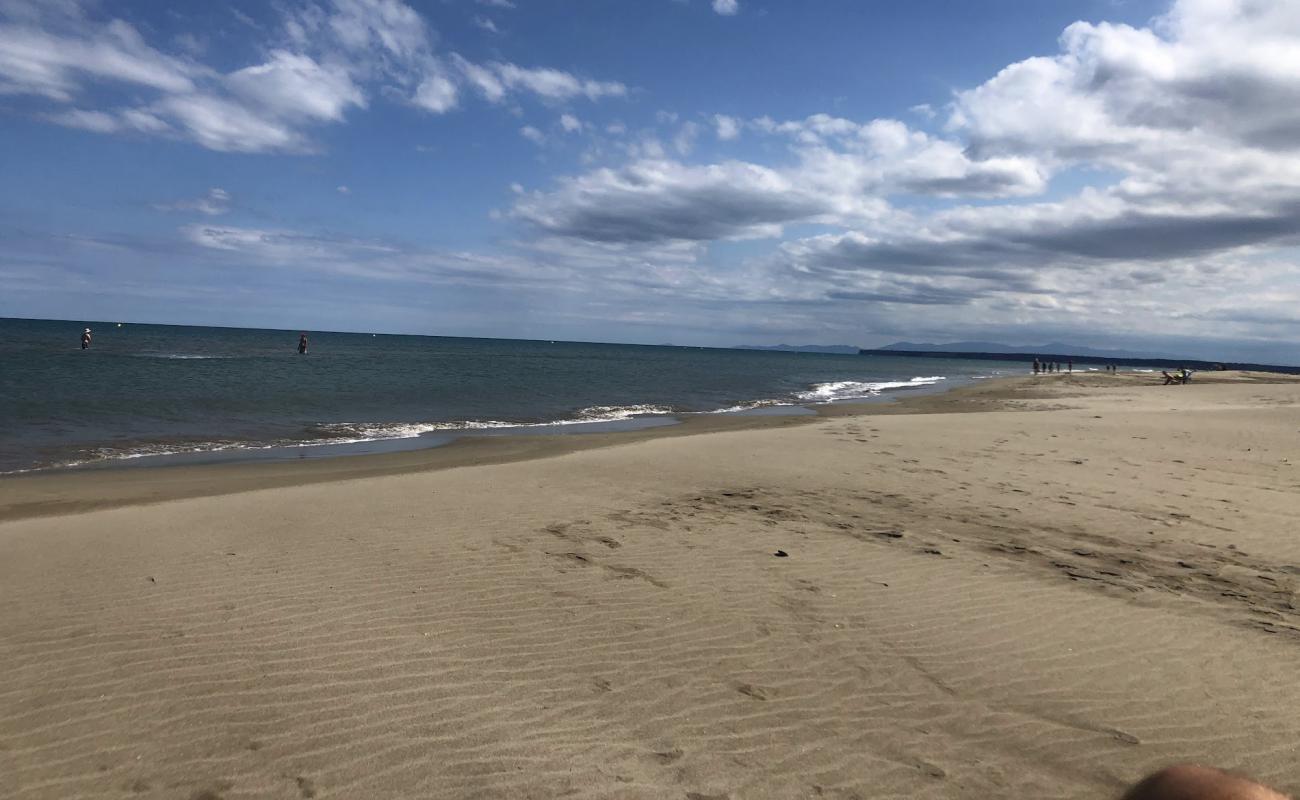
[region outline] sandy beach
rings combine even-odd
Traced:
[[[832,407],[816,418],[728,419],[632,434],[484,441],[413,453],[301,463],[102,470],[0,480],[0,797],[7,798],[741,798],[1106,798],[1154,767],[1187,759],[1246,771],[1289,792],[1300,792],[1300,598],[1300,447],[1300,382],[1282,375],[1200,374],[1190,386],[1160,386],[1157,374],[1073,374],[1003,380],[898,404]]]

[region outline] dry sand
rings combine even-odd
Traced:
[[[573,440],[512,463],[494,449],[450,448],[451,455],[344,461],[292,475],[263,468],[128,470],[0,481],[0,798],[878,798],[1106,798],[1152,767],[1187,758],[1244,770],[1293,792],[1300,790],[1300,530],[1300,384],[1225,372],[1184,387],[1151,386],[1152,376],[1067,375],[1000,382],[909,403],[728,430]]]

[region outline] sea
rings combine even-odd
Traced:
[[[0,475],[59,469],[243,459],[303,458],[437,446],[464,436],[579,433],[675,424],[694,414],[799,414],[820,403],[882,399],[944,389],[981,379],[1025,371],[1021,363],[688,347],[310,331],[307,354],[296,353],[300,331],[0,318]],[[93,329],[92,347],[82,351],[79,339],[85,326]]]

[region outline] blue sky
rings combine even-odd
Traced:
[[[1178,2],[782,2],[754,0],[606,0],[602,2],[331,0],[177,5],[79,0],[0,0],[0,282],[0,315],[466,335],[719,345],[788,342],[879,344],[894,340],[988,339],[1028,345],[1049,340],[1285,360],[1300,317],[1294,247],[1300,227],[1300,11],[1284,1],[1182,0]]]

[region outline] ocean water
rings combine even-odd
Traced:
[[[993,362],[562,342],[309,332],[309,353],[297,355],[298,331],[7,319],[0,319],[0,473],[115,463],[174,454],[252,454],[259,451],[328,454],[350,444],[404,440],[416,447],[476,433],[572,431],[666,423],[691,413],[734,413],[900,394],[1024,370],[1024,365]],[[78,339],[84,326],[94,328],[93,347],[82,352]]]

